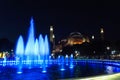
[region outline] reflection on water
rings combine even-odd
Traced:
[[[106,71],[108,74],[112,74],[113,72],[113,67],[111,66],[106,66]]]
[[[120,68],[118,67],[117,67],[106,65],[105,68],[106,66],[106,70],[105,70],[107,74],[111,74],[115,72],[120,72]]]
[[[98,75],[109,74],[113,73],[120,72],[120,68],[116,67],[108,66],[109,65],[98,64],[94,64],[84,63],[78,62],[80,63],[75,64],[77,63],[74,63],[74,68],[72,68],[72,69],[67,66],[69,65],[64,65],[65,69],[64,71],[60,71],[59,65],[53,64],[55,65],[50,65],[50,67],[47,67],[47,71],[49,72],[45,73],[41,73],[42,69],[42,68],[25,69],[24,69],[22,74],[16,74],[16,71],[17,69],[9,67],[0,67],[1,68],[0,71],[1,69],[0,76],[0,80],[55,80],[59,79],[72,78],[78,78],[78,77],[80,78],[93,76]]]

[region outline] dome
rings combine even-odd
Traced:
[[[69,37],[74,38],[81,38],[82,40],[83,37],[81,33],[77,32],[73,32],[71,33],[70,33]]]
[[[81,33],[77,32],[73,32],[71,33],[70,34],[68,39],[68,43],[69,45],[82,44],[83,42],[83,35],[82,37]]]

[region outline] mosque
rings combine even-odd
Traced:
[[[80,45],[84,43],[90,43],[91,39],[94,39],[95,37],[93,34],[91,37],[90,39],[89,37],[85,35],[80,33],[81,32],[72,32],[68,35],[69,36],[65,38],[58,41],[58,44],[55,44],[55,38],[53,26],[50,26],[50,41],[52,44],[52,53],[57,53],[62,52],[63,47],[67,46]],[[101,40],[105,39],[104,38],[104,29],[102,28],[100,28],[100,32]]]

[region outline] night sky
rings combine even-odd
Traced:
[[[105,39],[110,40],[120,40],[120,36],[119,38],[120,32],[120,7],[119,2],[112,2],[111,0],[107,1],[97,1],[99,0],[94,1],[88,0],[90,1],[84,0],[80,1],[80,0],[77,1],[73,0],[74,1],[66,0],[54,0],[56,1],[48,0],[50,1],[46,0],[0,0],[0,38],[7,38],[11,41],[15,42],[20,34],[27,38],[29,23],[31,16],[34,18],[36,34],[36,37],[38,37],[38,34],[42,33],[43,35],[45,34],[49,34],[49,26],[52,25],[54,26],[54,31],[56,38],[56,40],[63,38],[68,35],[72,32],[76,32],[76,31],[89,36],[94,35],[97,37],[99,36],[99,29],[102,24],[105,31]]]

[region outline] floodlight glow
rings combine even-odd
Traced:
[[[21,70],[20,72],[17,72],[17,74],[22,74]]]
[[[63,68],[59,70],[63,71],[66,69]]]
[[[46,70],[43,70],[42,73],[46,73]]]

